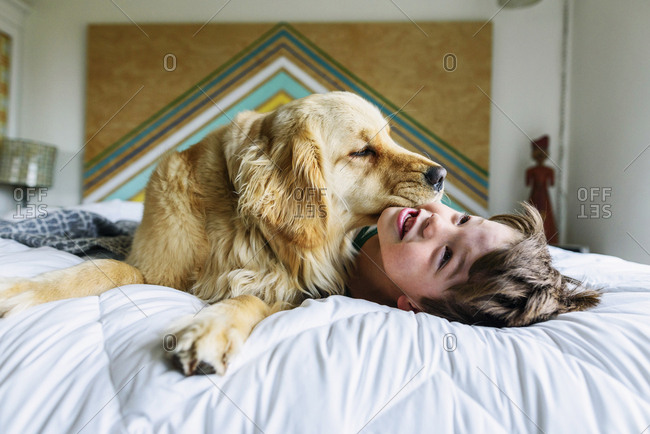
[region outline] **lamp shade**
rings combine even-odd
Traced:
[[[52,185],[54,163],[57,151],[56,147],[28,140],[3,138],[0,144],[0,183],[18,186],[37,187],[48,187]]]

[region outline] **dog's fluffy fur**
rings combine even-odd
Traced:
[[[297,305],[306,298],[341,293],[354,256],[350,230],[375,223],[382,210],[389,206],[412,206],[441,198],[444,169],[423,157],[400,147],[389,137],[389,126],[378,110],[360,97],[343,91],[313,95],[287,104],[266,115],[246,111],[196,145],[180,153],[169,153],[162,159],[147,185],[143,220],[136,233],[128,264],[112,261],[93,261],[32,280],[11,282],[0,296],[0,313],[11,313],[41,302],[86,295],[97,294],[117,285],[146,282],[185,290],[212,304],[174,327],[178,342],[172,357],[185,374],[224,372],[228,361],[259,321],[274,311]]]

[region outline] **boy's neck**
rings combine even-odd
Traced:
[[[353,298],[359,298],[394,307],[397,306],[397,299],[402,293],[388,277],[383,268],[383,264],[378,236],[376,235],[366,241],[362,247],[356,258],[356,271],[353,276],[348,282],[348,287]]]

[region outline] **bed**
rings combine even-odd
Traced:
[[[603,304],[589,311],[565,314],[553,320],[523,328],[491,328],[466,326],[422,313],[416,314],[341,296],[305,301],[300,307],[271,316],[257,326],[238,357],[233,360],[226,375],[183,377],[163,355],[175,342],[166,330],[175,318],[197,312],[203,304],[192,295],[161,286],[131,285],[92,297],[65,300],[41,305],[0,321],[0,433],[120,432],[139,433],[221,432],[228,433],[348,433],[446,432],[591,433],[599,432],[642,433],[650,426],[650,267],[603,255],[575,253],[552,248],[555,265],[563,272],[604,290]],[[12,240],[0,239],[0,277],[28,276],[77,264],[81,258],[49,247],[31,248]],[[142,205],[116,201],[84,207],[111,220],[139,219]]]

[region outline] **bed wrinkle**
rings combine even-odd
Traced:
[[[294,331],[289,334],[283,335],[282,337],[275,339],[271,342],[264,340],[267,344],[267,346],[263,346],[256,342],[254,346],[247,341],[244,348],[242,348],[242,352],[251,350],[252,347],[258,350],[247,362],[251,362],[266,351],[268,346],[277,346],[290,339],[292,339],[299,335],[312,331],[324,328],[332,329],[335,324],[352,319],[356,317],[382,313],[387,316],[391,311],[381,310],[374,311],[356,312],[344,317],[338,318],[333,320],[329,317],[324,319],[324,322],[304,328],[300,327],[285,327]],[[273,315],[260,322],[253,330],[251,335],[255,340],[258,334],[265,333],[265,327],[274,327],[268,323],[272,321],[285,321],[276,319]],[[416,322],[417,326],[420,323]],[[421,332],[418,329],[418,334]],[[288,311],[286,314],[289,315]]]
[[[102,349],[108,361],[104,368],[108,371],[108,377],[112,386],[113,392],[112,398],[104,404],[90,420],[86,421],[86,425],[83,426],[82,430],[100,413],[101,413],[112,400],[116,398],[118,402],[119,422],[122,432],[126,432],[127,428],[124,424],[124,415],[121,401],[118,395],[120,391],[116,387],[112,371],[112,360],[109,352],[106,346],[106,335],[104,327],[104,315],[103,304],[101,299],[103,294],[99,296],[92,296],[97,300],[98,314],[97,322],[99,323],[102,335]],[[112,430],[115,426],[115,424],[111,428]]]
[[[439,370],[435,372],[432,372],[430,378],[438,374],[443,374],[448,377],[451,382],[455,387],[455,389],[462,393],[462,396],[466,397],[471,401],[475,403],[479,408],[483,410],[496,425],[502,427],[505,433],[509,432],[500,421],[496,420],[487,408],[478,399],[478,397],[473,396],[467,391],[463,388],[459,386],[457,381],[454,381],[454,377],[448,372],[443,370]]]
[[[555,350],[554,352],[562,355],[566,359],[570,359],[577,364],[575,365],[580,368],[584,375],[584,371],[588,372],[587,367],[592,367],[594,370],[603,374],[608,378],[620,385],[635,396],[638,397],[640,396],[629,388],[631,387],[627,385],[620,380],[614,377],[602,368],[593,363],[583,359],[576,355],[564,351],[558,347],[552,345],[546,341],[540,340],[538,336],[529,335],[528,337],[537,344],[540,344],[548,349]],[[551,337],[547,330],[540,328],[547,336]],[[519,335],[516,340],[526,339],[526,337]],[[516,346],[518,352],[521,346],[521,342],[520,341]],[[586,347],[587,348],[593,348],[593,345]],[[555,339],[551,338],[553,342],[557,342]],[[510,337],[510,339],[515,340]]]
[[[293,329],[298,331],[284,337],[280,338],[280,340],[274,341],[274,344],[293,337],[306,332],[324,327],[329,327],[333,325],[342,321],[346,321],[355,317],[378,313],[382,313],[387,314],[391,312],[383,310],[374,311],[357,312],[347,316],[335,319],[334,320],[328,317],[323,321],[328,321],[321,324],[314,325],[307,328],[292,327]],[[260,328],[264,327],[267,321],[271,322],[273,318],[277,321],[279,320],[271,316],[266,319],[262,321],[259,325],[255,327],[254,332],[260,327]],[[288,316],[290,311],[285,311]],[[294,311],[300,308],[295,308]],[[271,320],[267,319],[271,317]]]

